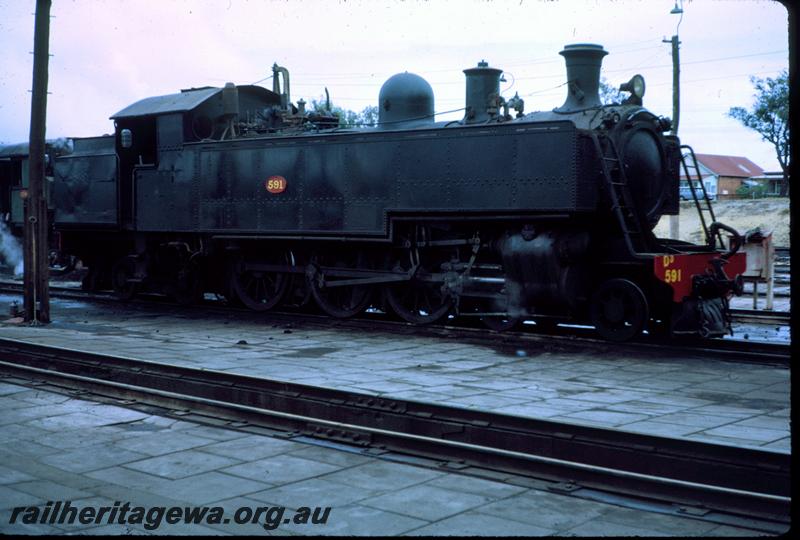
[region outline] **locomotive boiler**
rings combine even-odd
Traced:
[[[80,258],[90,269],[87,288],[109,282],[123,299],[145,290],[165,292],[186,303],[213,291],[261,312],[282,304],[304,305],[312,300],[332,317],[351,317],[372,306],[393,312],[406,321],[423,325],[447,316],[478,317],[497,330],[529,318],[542,325],[562,321],[589,322],[605,338],[625,341],[643,330],[718,336],[729,330],[728,298],[740,292],[744,260],[736,231],[716,222],[706,229],[706,245],[656,238],[651,230],[663,215],[678,214],[681,167],[689,175],[686,157],[694,154],[668,133],[671,122],[643,108],[644,81],[638,74],[620,88],[630,96],[621,103],[604,105],[597,96],[604,48],[591,44],[566,45],[567,99],[559,108],[525,114],[521,98],[503,99],[499,87],[502,71],[483,62],[464,71],[466,79],[465,115],[460,121],[436,122],[433,89],[423,78],[409,72],[394,75],[380,88],[378,124],[371,128],[338,127],[338,117],[290,102],[288,70],[273,65],[273,90],[251,85],[197,88],[139,101],[113,115],[115,135],[75,141],[74,152],[55,159],[54,216],[61,249]],[[723,229],[733,236],[729,251],[722,244]]]

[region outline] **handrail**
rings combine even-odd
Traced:
[[[686,161],[687,154],[691,157],[694,169],[697,175],[696,179],[701,186],[703,198],[706,204],[712,223],[716,222],[716,218],[706,189],[699,171],[699,165],[694,150],[688,145],[680,145],[681,161],[692,195],[700,220],[705,235],[706,243],[713,247],[714,244],[713,239],[715,232],[720,244],[720,247],[724,247],[723,239],[719,231],[711,232],[708,227],[697,195],[694,180],[689,172],[689,168]],[[683,153],[684,149],[687,153]]]

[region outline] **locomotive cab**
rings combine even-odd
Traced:
[[[236,136],[234,124],[240,117],[246,118],[253,117],[281,104],[281,96],[261,87],[251,86],[237,86],[229,83],[223,88],[207,87],[182,90],[181,93],[142,99],[110,117],[115,123],[117,154],[119,158],[119,193],[120,225],[125,230],[161,229],[170,227],[169,217],[176,211],[176,201],[187,198],[180,195],[191,180],[192,170],[186,168],[182,161],[181,150],[185,144],[207,140],[218,140]]]

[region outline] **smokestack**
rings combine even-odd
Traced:
[[[499,84],[502,70],[489,67],[487,62],[481,60],[476,67],[463,70],[466,77],[466,105],[464,123],[482,123],[490,119],[489,110],[493,96],[498,97],[500,93]]]
[[[566,46],[559,54],[565,57],[568,85],[568,94],[565,103],[555,112],[573,112],[593,107],[601,106],[599,91],[600,71],[603,57],[608,54],[601,45],[591,44],[572,44]]]

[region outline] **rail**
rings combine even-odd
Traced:
[[[733,321],[741,323],[750,323],[783,326],[789,326],[791,319],[791,313],[786,312],[742,309],[732,309],[731,314]]]
[[[559,482],[567,492],[587,488],[664,501],[702,512],[712,511],[761,519],[780,528],[789,522],[790,492],[790,454],[754,448],[744,448],[549,421],[376,396],[300,384],[190,368],[39,345],[0,338],[0,370],[9,375],[40,379],[59,385],[123,399],[216,415],[242,422],[292,431],[296,437],[307,436],[443,459],[455,464],[471,465]]]
[[[791,344],[729,339],[704,339],[688,337],[667,340],[649,336],[641,336],[635,340],[615,345],[618,351],[636,353],[645,350],[649,354],[686,356],[743,362],[788,365],[791,359]],[[407,323],[390,320],[378,313],[367,313],[347,320],[332,320],[328,317],[305,312],[272,310],[266,313],[256,313],[251,310],[208,302],[200,305],[179,307],[182,311],[192,309],[221,314],[240,311],[252,318],[259,318],[290,323],[298,320],[311,321],[320,320],[337,327],[360,329],[366,326],[370,329],[378,328],[390,332],[412,332],[422,336],[444,335],[461,339],[496,341],[496,334],[485,328],[476,317],[466,317],[456,325],[452,321],[428,326],[414,326]],[[545,331],[530,325],[523,325],[520,329],[502,332],[506,341],[535,342],[547,341],[568,347],[609,347],[609,342],[596,337],[591,329],[571,326],[550,328]],[[119,304],[118,298],[112,293],[90,293],[71,287],[51,286],[51,297]],[[132,301],[132,305],[143,306],[149,305],[161,309],[174,305],[173,301],[161,295],[142,295],[140,299]],[[21,284],[0,281],[0,292],[21,294],[22,288]],[[759,321],[750,320],[762,324],[780,324],[787,319],[775,312],[771,315],[781,319],[777,322],[762,317]],[[744,318],[737,320],[734,309],[734,321],[745,322]]]

